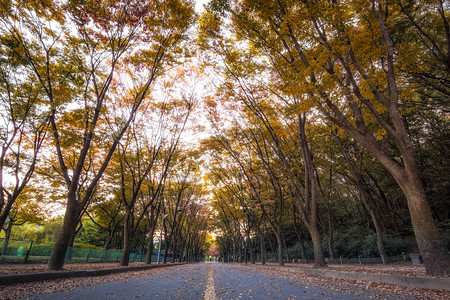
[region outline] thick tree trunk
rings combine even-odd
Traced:
[[[298,116],[298,125],[300,144],[305,167],[305,205],[302,210],[301,201],[302,203],[299,193],[298,187],[294,187],[296,188],[297,203],[299,204],[299,208],[303,214],[303,219],[307,227],[312,239],[314,252],[314,268],[327,267],[324,258],[322,244],[317,222],[318,207],[317,206],[317,191],[314,173],[313,159],[307,139],[306,134],[306,113]],[[306,214],[307,210],[310,214]]]
[[[309,231],[312,239],[314,254],[314,268],[319,268],[325,266],[326,266],[323,253],[322,241],[320,235],[319,231],[316,226],[309,228]]]
[[[177,238],[174,238],[173,245],[172,261],[172,263],[175,263],[177,259],[177,249],[178,245]]]
[[[75,232],[79,214],[76,204],[75,196],[69,195],[68,198],[68,202],[64,218],[62,229],[53,248],[49,261],[47,266],[49,270],[62,270],[65,260],[66,253],[71,239]]]
[[[276,235],[276,236],[278,247],[277,246],[278,252],[278,263],[281,267],[282,266],[284,265],[283,252],[283,243],[281,233],[281,228],[278,228]]]
[[[122,256],[120,261],[120,265],[123,266],[128,266],[129,263],[132,239],[133,223],[131,212],[128,212],[126,218],[125,217],[124,228],[123,247]]]
[[[78,230],[74,230],[76,231],[73,233],[68,245],[67,251],[66,252],[65,261],[71,262],[72,261],[73,253],[73,247],[75,239],[76,233],[77,235]]]
[[[427,273],[432,275],[445,274],[450,274],[450,256],[444,245],[442,238],[433,220],[430,208],[426,199],[425,192],[418,176],[408,176],[409,178],[413,177],[406,184],[402,184],[401,187],[407,199],[412,224],[416,239]]]
[[[371,147],[366,148],[378,159],[394,178],[402,190],[406,198],[413,228],[416,239],[427,273],[431,275],[446,274],[450,274],[450,255],[446,249],[441,236],[434,222],[422,183],[419,175],[414,153],[412,146],[408,147],[404,146],[400,147],[404,164],[404,168],[402,168],[396,163],[375,149]],[[410,144],[409,138],[404,135],[405,144]]]
[[[376,148],[368,146],[365,148],[370,152],[378,159],[394,178],[402,190],[406,198],[413,228],[416,239],[427,273],[431,275],[446,274],[450,274],[450,255],[447,251],[440,234],[434,222],[419,173],[415,157],[414,149],[405,128],[401,128],[399,136],[397,141],[401,152],[404,165],[403,168]],[[401,127],[401,124],[397,126]]]
[[[146,264],[151,264],[152,262],[153,246],[154,248],[153,237],[153,232],[151,232],[150,235],[149,240],[147,246],[146,260]]]
[[[116,231],[116,227],[114,227],[114,229],[110,232],[109,232],[107,240],[105,242],[102,253],[101,260],[103,262],[107,260],[108,250],[109,249],[113,239],[114,235]]]
[[[80,220],[76,226],[76,229],[72,235],[72,236],[69,242],[67,251],[66,252],[65,261],[72,261],[73,253],[73,246],[75,242],[75,239],[77,235],[81,230],[83,226],[83,225]]]

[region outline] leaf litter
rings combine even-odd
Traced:
[[[445,291],[424,289],[407,287],[364,281],[349,280],[329,278],[306,274],[296,273],[291,272],[286,269],[282,270],[274,268],[261,268],[261,265],[235,265],[238,266],[252,269],[257,271],[280,276],[289,280],[295,280],[304,285],[305,290],[310,286],[316,286],[333,290],[339,293],[345,293],[375,299],[422,299],[445,300],[450,299],[450,291]],[[372,265],[347,264],[339,265],[328,265],[328,270],[336,270],[350,272],[362,272],[371,273],[404,275],[411,276],[426,276],[423,265],[413,265],[406,263],[398,263],[389,265],[376,264]],[[285,264],[284,267],[293,268],[312,268],[312,264],[308,265],[302,264]],[[269,266],[277,266],[277,264],[266,264]],[[449,276],[443,276],[444,279]]]

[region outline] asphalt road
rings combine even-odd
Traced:
[[[293,277],[281,276],[280,274],[241,267],[234,265],[215,263],[200,263],[168,268],[166,271],[134,278],[126,281],[114,281],[77,288],[70,291],[43,295],[35,295],[25,299],[140,299],[205,299],[209,300],[218,299],[368,299],[364,296],[354,296],[349,289],[346,293],[341,293],[331,289],[309,284],[304,281]]]

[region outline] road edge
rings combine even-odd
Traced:
[[[10,285],[18,283],[23,283],[39,281],[58,279],[63,278],[86,277],[102,276],[119,273],[137,271],[159,268],[169,267],[182,265],[185,263],[173,263],[169,264],[154,264],[143,266],[138,266],[115,268],[99,269],[91,270],[69,271],[62,271],[46,272],[32,273],[20,274],[6,275],[0,276],[0,286],[5,285]]]
[[[310,269],[303,269],[297,268],[256,265],[250,264],[252,265],[246,265],[264,269],[268,269],[279,270],[288,272],[319,276],[327,278],[361,281],[365,281],[399,286],[423,289],[450,291],[450,279],[445,278],[414,276],[387,274],[383,274],[360,272],[350,272],[330,270]],[[246,266],[244,265],[239,263],[239,266]]]

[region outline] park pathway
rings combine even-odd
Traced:
[[[266,271],[229,264],[217,263],[201,263],[184,265],[170,268],[156,274],[150,274],[123,281],[114,281],[76,288],[70,291],[58,292],[51,294],[29,296],[23,299],[52,299],[56,300],[63,299],[194,299],[204,300],[237,299],[365,299],[368,295],[360,294],[356,297],[354,291],[347,289],[345,293],[341,293],[329,288],[310,284],[292,275],[288,276]],[[383,296],[384,300],[390,297]]]

